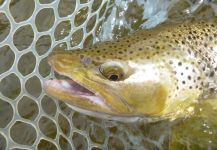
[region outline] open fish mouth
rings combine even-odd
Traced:
[[[49,88],[52,88],[56,90],[57,91],[61,91],[65,93],[66,94],[70,95],[74,97],[80,97],[88,100],[94,104],[101,105],[106,105],[102,102],[104,101],[102,97],[97,93],[97,94],[94,92],[70,78],[66,77],[63,78],[65,79],[50,79],[45,82],[45,87],[49,92]]]

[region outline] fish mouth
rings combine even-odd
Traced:
[[[93,104],[91,105],[97,105],[105,107],[105,106],[108,107],[104,102],[104,100],[98,93],[94,92],[81,84],[70,78],[66,76],[61,76],[64,78],[62,79],[50,79],[45,82],[45,90],[46,90],[48,94],[53,95],[58,98],[58,96],[55,96],[55,90],[56,92],[58,91],[73,98],[80,98],[84,103],[88,101],[89,102]],[[65,99],[67,102],[67,98],[63,98],[63,102]],[[54,94],[51,94],[52,93]],[[61,97],[60,98],[61,100]],[[85,100],[87,101],[84,101]]]

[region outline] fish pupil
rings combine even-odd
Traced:
[[[116,81],[119,79],[119,76],[115,74],[111,74],[109,77],[109,80]]]

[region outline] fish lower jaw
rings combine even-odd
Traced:
[[[82,97],[80,98],[86,99],[95,104],[103,106],[104,104],[105,106],[104,101],[98,93],[95,94],[95,93],[89,90],[83,86],[74,81],[75,80],[69,79],[50,79],[45,82],[45,89],[53,89],[53,91],[63,91],[61,92],[66,94],[64,95],[71,95],[71,97]],[[55,94],[48,91],[52,91],[52,90],[47,90],[48,94],[52,95]]]

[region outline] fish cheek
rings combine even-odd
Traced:
[[[136,86],[130,85],[129,85],[126,87],[123,93],[124,96],[129,105],[133,107],[136,113],[140,114],[151,115],[156,115],[161,113],[166,107],[166,102],[168,93],[165,87],[158,83],[148,83],[142,84],[142,83]]]

